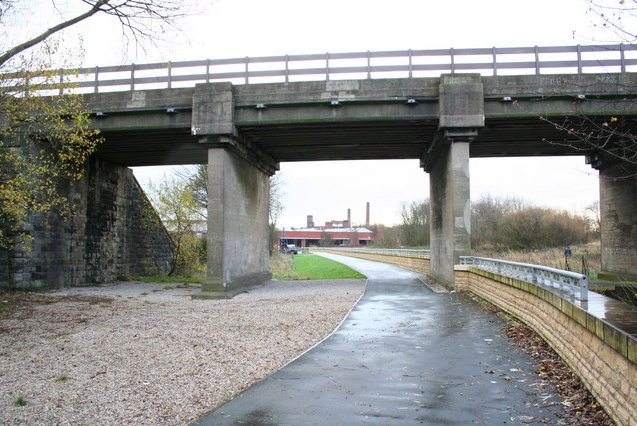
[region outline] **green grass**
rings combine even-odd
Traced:
[[[309,279],[331,279],[354,278],[365,278],[365,276],[350,268],[342,264],[326,258],[316,255],[306,254],[294,256],[294,270],[300,275],[309,277]]]
[[[25,406],[27,403],[26,399],[24,397],[20,396],[16,398],[13,400],[14,405],[21,406]]]

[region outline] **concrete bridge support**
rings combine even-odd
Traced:
[[[241,136],[234,125],[234,94],[230,82],[196,85],[193,104],[193,121],[192,134],[200,137],[200,142],[208,146],[208,186],[207,281],[202,287],[202,292],[195,298],[228,298],[248,288],[271,278],[269,270],[269,217],[268,213],[270,177],[279,167],[267,154],[260,151]]]
[[[628,169],[624,166],[616,164],[603,164],[613,162],[605,159],[600,168],[600,203],[602,262],[602,270],[599,277],[615,280],[637,280],[637,171],[634,167]]]
[[[469,155],[469,142],[457,142],[447,141],[435,165],[430,171],[430,201],[431,209],[430,232],[431,258],[431,273],[435,278],[448,286],[454,286],[454,265],[459,263],[459,256],[470,255],[471,247],[471,235]]]
[[[422,161],[422,166],[430,175],[431,224],[430,228],[431,250],[431,275],[449,287],[454,287],[454,264],[459,263],[459,256],[470,255],[471,243],[470,176],[469,170],[470,144],[480,128],[484,126],[483,84],[478,74],[454,74],[441,76],[439,91],[439,131],[426,157]]]
[[[272,278],[269,272],[269,228],[268,224],[269,176],[251,165],[231,152],[222,148],[211,148],[209,152],[208,169],[208,221],[207,248],[208,252],[207,279],[198,297],[219,298],[231,297],[241,290]]]

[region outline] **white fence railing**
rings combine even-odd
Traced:
[[[42,85],[42,89],[63,91],[60,81],[73,85],[73,90],[96,93],[106,91],[192,87],[195,83],[229,81],[238,84],[319,80],[430,77],[437,77],[442,73],[477,72],[487,75],[559,74],[601,72],[625,72],[635,70],[637,66],[637,46],[621,44],[611,45],[597,45],[469,48],[338,53],[250,57],[106,66],[59,71],[52,83],[45,81]],[[4,74],[2,81],[17,81],[24,77],[19,74]],[[37,75],[29,74],[29,81],[37,81]]]
[[[467,264],[497,274],[532,283],[550,290],[564,296],[582,301],[588,301],[588,280],[586,275],[576,273],[538,265],[528,264],[495,259],[466,256],[460,256],[461,264]]]

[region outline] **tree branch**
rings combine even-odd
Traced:
[[[100,8],[111,0],[100,0],[95,3],[91,9],[84,13],[68,20],[48,29],[39,35],[29,40],[10,49],[0,56],[0,66],[1,66],[20,53],[40,43],[56,33],[88,18],[103,10]]]

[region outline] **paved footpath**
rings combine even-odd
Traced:
[[[501,329],[506,323],[465,296],[454,293],[434,293],[417,279],[418,274],[395,266],[364,260],[328,254],[323,254],[364,273],[369,279],[364,295],[337,330],[322,343],[199,421],[201,425],[452,425],[540,424],[541,419],[555,424],[558,406],[548,407],[538,386],[532,360],[502,335]]]

